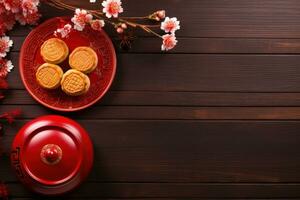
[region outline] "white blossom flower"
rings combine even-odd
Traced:
[[[68,37],[72,29],[72,28],[71,24],[67,24],[62,28],[57,29],[54,33],[54,34],[57,38],[59,35],[59,33],[61,37],[64,38]]]
[[[106,0],[102,2],[102,4],[103,8],[104,6],[103,11],[106,15],[106,17],[110,18],[112,17],[117,18],[119,13],[122,13],[123,11],[122,4],[121,0]]]
[[[165,31],[167,33],[175,33],[175,31],[180,29],[180,21],[178,21],[176,17],[171,18],[167,17],[166,17],[164,21],[161,24],[161,29]]]
[[[98,31],[102,29],[102,26],[103,28],[105,24],[104,20],[100,20],[98,19],[96,20],[92,20],[91,24],[91,28],[95,30],[99,30]]]
[[[11,61],[12,60],[8,60],[6,64],[7,66],[7,71],[10,72],[11,72],[14,67]]]
[[[162,46],[161,47],[162,51],[167,51],[172,49],[176,46],[178,41],[177,42],[176,38],[174,34],[167,34],[162,36],[163,42]]]
[[[6,56],[13,44],[13,41],[11,40],[10,39],[8,36],[4,36],[0,38],[0,58],[4,58]]]
[[[7,59],[0,58],[0,78],[6,78],[7,74],[12,71],[12,70],[14,67],[11,61],[9,60],[5,60]]]
[[[74,17],[70,20],[74,23],[74,29],[79,30],[77,31],[82,31],[85,27],[86,24],[91,22],[93,17],[93,16],[86,11],[86,10],[77,9],[76,8],[75,13]]]

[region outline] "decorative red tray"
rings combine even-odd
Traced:
[[[53,90],[46,90],[39,86],[36,80],[35,74],[38,67],[44,62],[40,54],[40,48],[44,41],[55,36],[53,34],[56,29],[60,27],[62,23],[66,23],[70,21],[70,18],[62,17],[56,17],[58,18],[53,18],[41,24],[30,33],[25,40],[21,49],[19,64],[21,77],[26,88],[33,98],[43,105],[49,108],[60,111],[77,111],[88,107],[94,104],[103,97],[111,85],[116,71],[116,54],[112,43],[110,39],[104,31],[95,31],[87,26],[82,32],[76,31],[72,32],[69,37],[63,39],[69,47],[70,52],[78,46],[89,46],[96,51],[99,59],[98,66],[93,72],[88,75],[91,81],[91,85],[89,91],[84,95],[76,97],[72,97],[67,95],[59,89]],[[60,64],[64,71],[69,70],[68,59]]]

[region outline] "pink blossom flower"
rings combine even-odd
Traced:
[[[73,18],[71,20],[74,24],[74,29],[79,30],[77,31],[82,31],[85,27],[86,24],[91,22],[93,17],[93,16],[86,11],[87,10],[76,9],[75,14]]]
[[[8,30],[12,28],[15,23],[15,21],[19,21],[22,25],[28,24],[32,25],[36,24],[36,23],[40,17],[37,6],[39,5],[39,0],[0,0],[0,34],[2,34]]]
[[[32,25],[36,25],[38,20],[39,20],[41,16],[40,13],[36,12],[34,12],[29,14],[25,17],[27,24]]]
[[[22,12],[25,17],[28,15],[35,13],[39,12],[38,11],[38,10],[37,6],[39,5],[39,1],[37,0],[22,0],[22,6],[21,4],[22,10]]]
[[[7,31],[12,29],[15,23],[15,17],[13,13],[9,12],[5,12],[0,14],[0,36],[4,34]]]
[[[16,14],[15,15],[15,20],[17,21],[22,25],[26,25],[26,23],[27,23],[25,18],[23,14],[22,13],[18,13]]]
[[[106,17],[111,18],[113,16],[115,18],[117,18],[119,13],[122,13],[123,11],[123,9],[121,5],[122,4],[121,0],[106,0],[102,2],[102,4],[103,8],[104,6],[103,11],[106,15]]]
[[[11,11],[12,13],[16,13],[20,11],[21,1],[22,0],[2,0],[2,2],[7,11]]]
[[[25,17],[22,13],[18,13],[15,15],[15,19],[22,25],[26,25],[27,24],[32,25],[36,25],[37,23],[37,22],[41,16],[38,12],[34,12],[32,13],[27,13],[27,14]]]
[[[72,31],[72,27],[71,24],[67,24],[65,25],[63,26],[65,27],[57,29],[54,33],[54,34],[57,38],[59,34],[62,38],[64,38],[68,37],[71,31]]]
[[[4,36],[0,38],[0,58],[4,58],[6,56],[13,44],[13,43],[12,39],[11,41],[9,37],[5,36]]]
[[[9,60],[5,60],[7,59],[0,58],[0,78],[6,78],[7,75],[14,67],[11,61]]]
[[[6,9],[2,1],[3,0],[0,0],[0,14],[4,13],[5,11],[6,13]]]
[[[93,20],[91,23],[91,27],[92,29],[100,31],[105,24],[104,20],[102,20],[96,19],[98,20]]]
[[[165,31],[167,33],[175,33],[175,31],[180,29],[180,24],[179,26],[180,22],[179,22],[176,17],[171,18],[167,17],[166,17],[164,21],[164,22],[161,23],[161,29]]]
[[[176,38],[174,34],[167,34],[162,36],[163,40],[163,43],[161,47],[162,51],[167,51],[173,49],[176,45],[178,41],[177,42]]]

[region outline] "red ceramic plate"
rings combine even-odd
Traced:
[[[53,90],[47,90],[40,87],[36,80],[35,74],[38,67],[44,62],[40,54],[40,48],[44,41],[50,38],[54,37],[53,33],[62,23],[66,23],[70,21],[70,18],[63,18],[59,17],[48,20],[40,25],[31,32],[25,40],[21,49],[19,64],[21,77],[26,88],[33,98],[43,105],[49,108],[60,111],[77,111],[88,107],[94,104],[103,97],[111,85],[116,71],[116,54],[112,43],[110,39],[104,31],[95,31],[87,26],[85,30],[81,32],[77,31],[72,32],[68,38],[63,39],[69,47],[70,52],[78,46],[88,46],[95,50],[98,56],[99,60],[97,68],[93,72],[88,75],[91,82],[91,86],[89,90],[86,94],[76,97],[72,97],[67,95],[59,89]],[[59,64],[63,69],[65,71],[70,69],[67,58],[63,63]]]

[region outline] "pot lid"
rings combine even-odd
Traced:
[[[12,153],[11,157],[12,165],[15,169],[20,180],[31,189],[39,193],[53,195],[67,192],[81,183],[89,173],[93,162],[93,151],[92,144],[86,131],[77,123],[70,119],[59,116],[43,116],[28,123],[21,129],[15,138],[12,147]]]

